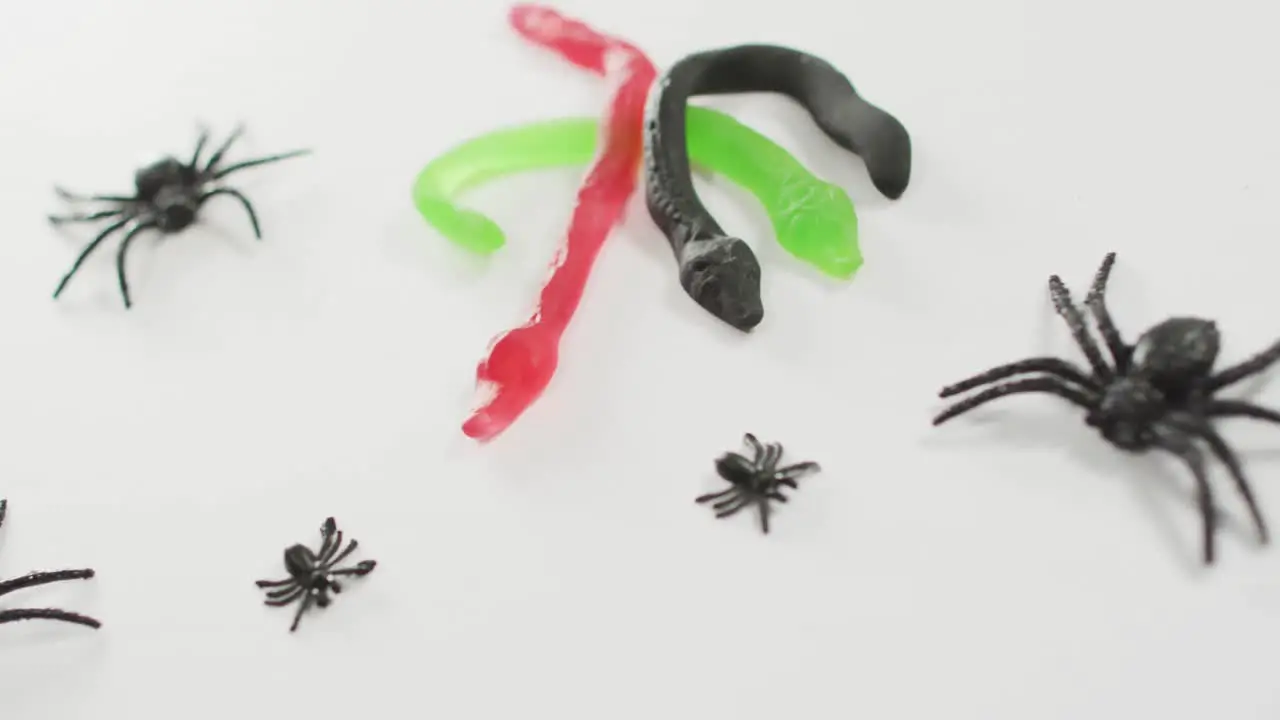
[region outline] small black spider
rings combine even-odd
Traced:
[[[132,242],[142,231],[150,229],[166,235],[177,233],[194,224],[205,201],[218,196],[227,196],[236,199],[246,211],[256,237],[261,240],[261,232],[255,211],[249,200],[237,190],[217,183],[234,172],[307,154],[310,150],[301,150],[244,161],[225,166],[221,165],[225,154],[232,144],[243,132],[239,126],[202,166],[201,155],[210,138],[208,132],[201,132],[190,162],[184,163],[169,155],[135,173],[135,194],[131,196],[109,195],[80,195],[57,187],[54,191],[67,202],[102,202],[114,207],[93,212],[48,216],[52,224],[88,222],[111,219],[111,223],[86,246],[59,284],[53,295],[56,300],[91,253],[113,233],[123,230],[125,234],[117,250],[116,261],[119,286],[126,308],[132,307],[125,267],[127,252]]]
[[[752,504],[758,507],[762,532],[767,534],[769,530],[770,501],[788,502],[780,490],[781,486],[797,489],[796,479],[821,469],[816,462],[804,462],[780,468],[776,467],[783,454],[782,445],[774,443],[762,445],[752,433],[746,433],[743,441],[752,453],[750,460],[739,453],[726,453],[715,462],[718,476],[731,483],[731,487],[725,490],[700,496],[694,500],[699,504],[711,502],[717,518],[730,517]]]
[[[102,625],[99,621],[91,617],[56,609],[40,608],[24,608],[21,609],[0,610],[0,624],[25,620],[41,619],[58,621],[82,625],[96,629]],[[69,580],[91,579],[96,573],[91,569],[35,572],[0,583],[0,596],[22,589]],[[3,526],[7,506],[7,501],[0,498],[0,526]]]
[[[1049,393],[1086,410],[1085,422],[1116,448],[1135,454],[1157,449],[1178,457],[1193,473],[1203,525],[1203,557],[1206,565],[1214,563],[1216,515],[1200,442],[1226,467],[1249,510],[1261,544],[1269,543],[1268,529],[1236,454],[1211,423],[1213,419],[1236,416],[1280,423],[1280,413],[1247,401],[1215,398],[1215,393],[1261,372],[1280,359],[1280,342],[1236,365],[1213,372],[1220,348],[1220,335],[1215,322],[1191,317],[1172,317],[1148,329],[1131,345],[1124,342],[1106,307],[1105,291],[1116,253],[1108,253],[1097,272],[1085,301],[1112,362],[1108,365],[1096,340],[1088,333],[1083,315],[1057,274],[1049,278],[1049,290],[1057,313],[1062,317],[1093,371],[1086,372],[1076,364],[1052,357],[1037,357],[1002,365],[942,389],[940,397],[948,397],[1015,376],[1033,374],[989,387],[948,407],[933,420],[935,426],[998,398],[1025,393]]]
[[[339,594],[343,587],[334,578],[338,576],[365,576],[376,567],[376,560],[365,560],[347,568],[334,567],[358,547],[358,542],[353,538],[340,553],[344,534],[338,529],[334,517],[328,517],[322,525],[322,546],[317,554],[303,544],[295,544],[284,551],[284,563],[290,578],[275,581],[260,580],[256,583],[259,588],[277,588],[266,593],[265,605],[280,607],[297,601],[301,602],[289,631],[296,631],[302,616],[313,604],[321,608],[328,607],[331,602],[330,593]]]

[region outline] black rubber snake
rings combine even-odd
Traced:
[[[901,196],[909,183],[911,164],[911,142],[907,130],[895,117],[862,99],[846,76],[821,58],[786,47],[766,45],[742,45],[688,55],[659,78],[649,96],[645,119],[644,151],[646,201],[651,217],[669,241],[679,264],[679,280],[686,293],[707,311],[739,330],[749,331],[761,322],[764,312],[760,292],[761,268],[753,252],[742,239],[727,235],[699,199],[693,186],[686,136],[686,107],[691,96],[773,91],[803,104],[821,130],[836,143],[862,158],[877,190],[893,200]]]

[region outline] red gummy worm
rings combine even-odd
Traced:
[[[483,442],[498,436],[539,398],[553,376],[558,362],[559,342],[580,301],[593,264],[609,232],[620,222],[636,185],[641,161],[643,114],[648,92],[658,73],[652,63],[632,44],[606,36],[578,21],[571,20],[544,6],[515,5],[509,16],[510,23],[526,39],[553,50],[580,67],[606,76],[616,87],[604,116],[597,155],[578,193],[568,233],[540,295],[538,306],[527,323],[496,337],[477,369],[477,384],[491,392],[488,400],[463,423],[465,435]]]

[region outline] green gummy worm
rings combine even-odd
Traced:
[[[816,177],[783,147],[729,116],[706,107],[688,107],[687,133],[691,162],[723,176],[752,193],[766,210],[780,245],[794,256],[835,278],[851,278],[862,263],[857,234],[857,218],[852,202],[843,189]],[[425,220],[453,242],[475,253],[490,254],[505,244],[504,232],[487,216],[454,204],[454,197],[489,180],[526,171],[587,165],[594,159],[600,122],[592,118],[568,118],[537,122],[500,130],[466,141],[425,165],[413,187],[413,202]]]

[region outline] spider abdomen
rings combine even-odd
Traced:
[[[1213,321],[1189,317],[1175,317],[1164,321],[1146,331],[1136,342],[1132,356],[1132,370],[1145,377],[1156,387],[1168,393],[1179,394],[1185,391],[1188,385],[1210,374],[1220,351],[1220,332]]]
[[[298,544],[288,548],[284,554],[284,563],[287,571],[291,577],[302,579],[309,579],[317,567],[317,556],[305,545]]]

